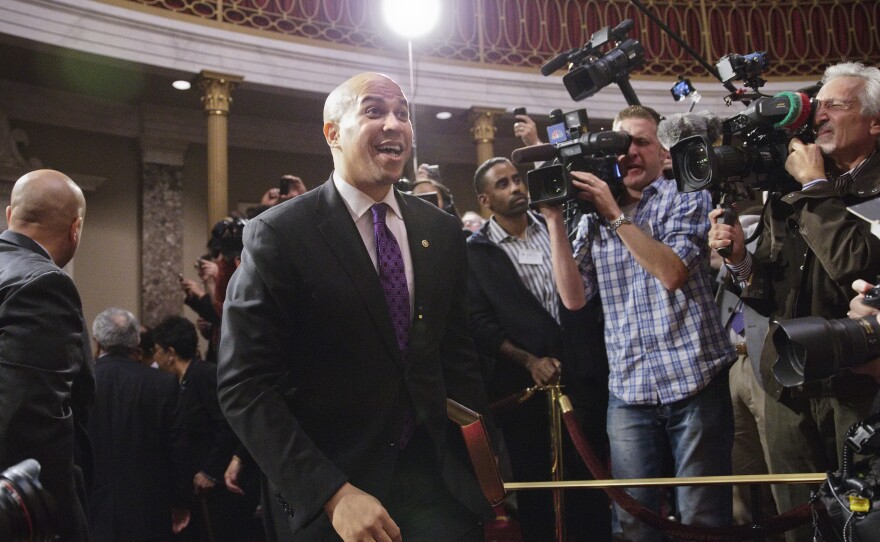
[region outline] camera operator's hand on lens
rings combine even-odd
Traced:
[[[732,254],[730,258],[724,260],[734,265],[743,261],[746,254],[744,233],[741,224],[738,219],[733,225],[718,223],[718,218],[725,210],[717,207],[709,213],[709,218],[711,226],[708,236],[708,244],[711,249],[716,250],[723,247],[731,246]]]
[[[372,540],[384,542],[402,542],[400,530],[387,511],[375,497],[366,493],[349,483],[345,483],[331,498],[324,507],[333,527],[340,536],[344,542],[359,542],[363,540]]]
[[[537,145],[541,143],[537,131],[537,127],[534,121],[527,115],[516,115],[517,122],[514,125],[514,135],[522,140],[525,145],[528,146]]]
[[[802,185],[813,181],[817,179],[825,178],[825,170],[824,159],[818,146],[814,144],[804,144],[799,138],[793,138],[788,145],[789,153],[785,163],[785,168],[792,177]]]
[[[570,172],[572,179],[572,185],[580,190],[578,197],[582,199],[586,199],[594,204],[599,214],[609,222],[616,220],[622,213],[607,183],[590,173],[575,171]]]
[[[544,386],[558,382],[561,372],[561,362],[554,358],[548,357],[539,358],[532,355],[527,362],[527,367],[534,381],[537,385]]]

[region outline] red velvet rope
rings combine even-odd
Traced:
[[[756,535],[754,526],[740,525],[721,527],[710,527],[687,525],[667,519],[644,507],[623,489],[616,487],[602,488],[611,499],[627,512],[646,524],[677,539],[697,541],[735,541],[751,539]],[[585,438],[573,411],[563,412],[563,419],[573,442],[580,455],[595,479],[600,480],[613,478],[597,456]],[[811,505],[807,503],[780,515],[769,518],[762,522],[762,530],[765,535],[775,534],[795,528],[809,521],[812,516]]]

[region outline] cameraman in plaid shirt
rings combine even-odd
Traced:
[[[737,356],[720,324],[709,281],[707,236],[711,203],[708,192],[678,193],[674,181],[662,178],[662,165],[667,153],[657,138],[658,113],[648,107],[630,106],[617,114],[612,128],[628,132],[633,140],[626,154],[619,157],[625,190],[616,201],[605,181],[589,173],[571,172],[573,183],[581,192],[578,196],[592,202],[598,211],[581,218],[572,256],[560,207],[543,207],[552,243],[554,273],[560,295],[568,310],[577,310],[596,294],[600,296],[605,319],[605,335],[610,371],[607,425],[611,448],[612,473],[615,478],[650,478],[670,475],[664,469],[664,450],[670,451],[675,476],[730,475],[733,425],[727,370]],[[676,487],[676,500],[683,523],[711,526],[731,524],[731,486]],[[626,541],[660,541],[661,535],[617,508]],[[645,507],[659,512],[661,491],[657,488],[632,488],[628,491]]]

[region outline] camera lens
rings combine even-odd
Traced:
[[[711,166],[709,161],[708,150],[703,144],[698,144],[687,149],[684,160],[687,177],[694,182],[702,184],[708,181],[711,174]]]
[[[52,526],[55,518],[53,501],[50,495],[42,489],[38,479],[40,468],[39,463],[32,459],[28,459],[0,473],[0,537],[11,542],[27,541],[40,542],[47,542],[55,540]]]

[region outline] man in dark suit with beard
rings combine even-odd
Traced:
[[[100,313],[93,322],[92,333],[98,347],[96,366],[97,398],[87,429],[95,450],[95,482],[90,495],[90,527],[95,538],[101,542],[124,541],[154,541],[167,540],[186,526],[190,517],[190,480],[178,383],[173,376],[138,362],[139,323],[132,313],[118,308],[110,308]]]
[[[328,95],[324,110],[324,134],[333,156],[335,170],[330,180],[318,188],[264,212],[246,226],[241,264],[230,284],[224,312],[219,364],[219,397],[231,425],[266,475],[269,539],[298,540],[482,540],[479,519],[492,519],[492,513],[464,459],[452,450],[455,432],[447,436],[446,396],[485,414],[486,404],[473,344],[467,333],[467,260],[459,221],[424,201],[398,193],[392,185],[401,178],[413,142],[407,101],[398,85],[385,76],[368,72],[351,78]]]
[[[42,467],[40,477],[43,486],[56,500],[59,518],[58,533],[63,541],[89,540],[84,511],[84,487],[82,469],[89,471],[91,460],[83,427],[86,411],[93,401],[95,391],[94,368],[82,315],[81,301],[71,278],[61,270],[73,257],[80,241],[86,202],[79,187],[64,174],[51,170],[37,170],[23,176],[14,184],[6,214],[9,229],[0,234],[0,469],[30,458],[36,459]]]

